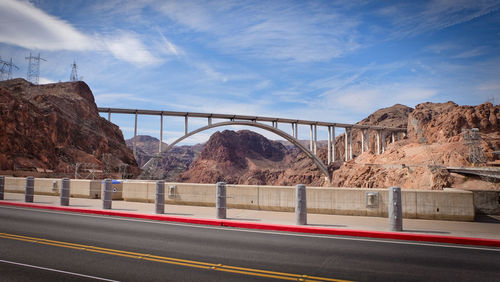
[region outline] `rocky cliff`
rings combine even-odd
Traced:
[[[418,105],[409,115],[407,120],[408,132],[408,138],[388,145],[386,151],[380,155],[376,155],[371,152],[366,152],[354,160],[346,163],[338,170],[334,172],[333,185],[344,187],[379,187],[400,186],[404,188],[421,189],[442,189],[446,187],[471,188],[470,183],[483,188],[499,188],[497,183],[474,179],[468,184],[468,178],[449,173],[444,167],[451,166],[480,166],[493,159],[492,152],[500,149],[500,105],[494,106],[490,103],[474,106],[459,106],[451,102],[446,103],[426,103]],[[471,128],[477,128],[479,132],[474,145],[467,135]],[[479,156],[473,157],[472,152]]]
[[[86,163],[91,164],[97,169],[106,170],[111,173],[119,171],[120,166],[127,166],[129,171],[133,175],[137,175],[139,170],[131,151],[126,146],[121,131],[117,126],[100,117],[91,91],[85,82],[70,82],[41,85],[34,85],[22,79],[0,81],[0,170],[31,170],[35,168],[58,172],[66,172],[74,167],[76,163]]]

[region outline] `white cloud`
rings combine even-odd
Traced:
[[[164,61],[157,56],[153,55],[152,51],[144,44],[139,35],[131,32],[121,31],[114,31],[114,35],[110,36],[100,34],[88,35],[78,30],[68,23],[44,12],[28,2],[24,1],[6,0],[0,1],[0,42],[21,47],[28,49],[32,49],[54,51],[64,50],[77,51],[104,51],[109,52],[118,59],[128,62],[137,66],[142,66],[159,64]],[[151,44],[155,46],[157,52],[167,55],[178,55],[180,50],[160,33],[160,38]]]
[[[39,77],[39,84],[49,84],[57,82],[44,77]]]
[[[120,32],[116,32],[116,35],[102,38],[102,41],[105,47],[117,58],[121,60],[129,62],[138,66],[142,66],[158,64],[162,62],[159,58],[155,57],[141,41],[136,34],[129,32],[122,31]]]
[[[414,85],[414,83],[392,83],[388,84],[368,85],[358,85],[339,92],[329,92],[325,94],[325,98],[328,103],[352,112],[363,113],[370,113],[378,109],[396,104],[403,104],[411,106],[419,103],[428,101],[438,93],[437,89],[428,88]]]
[[[3,0],[0,3],[0,42],[20,46],[29,49],[56,50],[90,50],[95,48],[90,37],[82,33],[66,22],[49,15],[35,7],[27,1]]]

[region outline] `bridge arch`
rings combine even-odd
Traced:
[[[331,179],[327,168],[323,162],[315,155],[308,149],[292,136],[285,132],[277,128],[259,122],[243,121],[228,121],[226,122],[221,122],[208,125],[192,131],[179,138],[167,146],[167,148],[161,152],[167,152],[173,148],[177,144],[185,139],[203,131],[218,127],[236,125],[248,126],[260,128],[274,133],[290,142],[297,147],[309,157],[320,170],[327,178],[330,183]]]

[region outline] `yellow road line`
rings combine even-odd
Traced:
[[[341,280],[329,278],[304,275],[249,268],[210,263],[205,262],[181,259],[126,251],[72,243],[39,238],[25,236],[5,233],[0,233],[0,238],[22,241],[41,244],[74,249],[85,251],[105,254],[150,261],[190,267],[204,269],[209,269],[217,271],[227,272],[253,276],[272,278],[296,281],[324,281],[351,282],[347,280]]]

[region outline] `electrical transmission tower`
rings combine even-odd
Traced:
[[[19,69],[12,61],[12,57],[9,62],[7,61],[2,60],[0,56],[0,66],[1,64],[0,71],[0,81],[3,80],[8,80],[12,79],[12,68]]]
[[[32,55],[30,51],[30,56],[24,59],[29,60],[29,63],[27,76],[27,80],[34,84],[39,84],[39,78],[40,64],[40,60],[46,61],[46,60],[40,57],[40,52],[37,57],[33,56]]]
[[[478,164],[485,163],[485,158],[482,149],[480,145],[481,137],[479,134],[479,129],[478,128],[474,128],[470,129],[464,129],[463,132],[463,143],[469,147],[469,161],[473,164]]]
[[[79,81],[79,78],[77,72],[77,66],[75,60],[72,65],[72,69],[70,77],[70,81]]]

